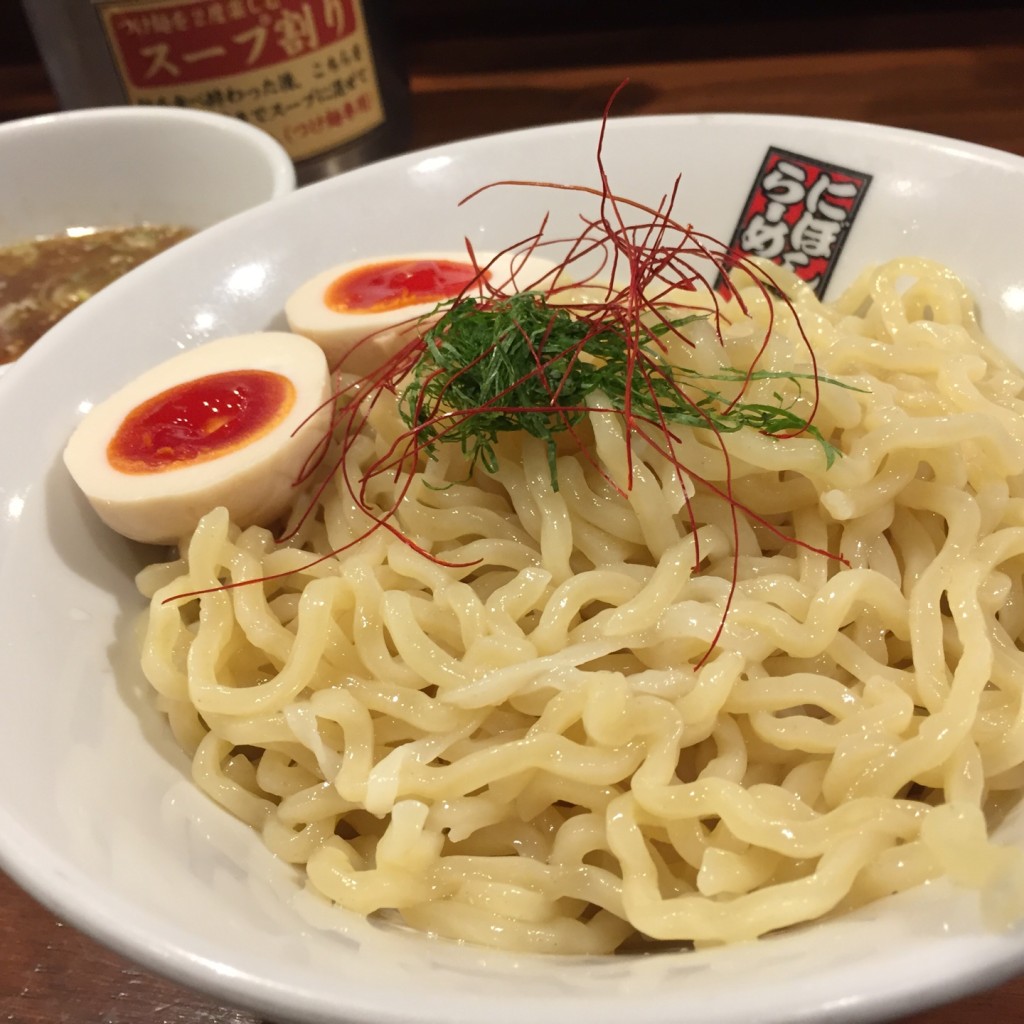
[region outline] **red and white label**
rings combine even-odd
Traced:
[[[871,175],[771,147],[761,166],[731,240],[731,249],[745,256],[761,257],[787,267],[822,296],[836,264],[859,207],[870,185]]]
[[[193,107],[232,114],[268,131],[280,141],[295,160],[300,160],[326,152],[361,136],[385,120],[361,0],[94,0],[127,96],[131,103]]]

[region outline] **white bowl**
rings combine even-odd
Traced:
[[[6,198],[0,211],[0,246],[73,227],[120,226],[144,222],[177,225],[198,230],[295,189],[294,167],[284,148],[266,133],[233,117],[189,109],[128,106],[69,111],[10,121],[0,125],[0,161]]]
[[[6,686],[0,765],[0,864],[60,915],[150,968],[279,1021],[463,1024],[561,1021],[732,1024],[882,1019],[953,998],[1024,969],[1024,933],[991,933],[980,920],[977,896],[940,881],[845,917],[754,943],[702,952],[578,959],[509,955],[404,933],[344,914],[317,914],[298,897],[291,873],[266,853],[257,837],[197,793],[135,663],[131,624],[141,606],[131,579],[146,553],[108,532],[91,515],[64,472],[59,453],[82,411],[134,375],[177,350],[219,335],[280,326],[283,300],[296,285],[324,267],[361,255],[457,247],[469,236],[480,250],[500,248],[529,234],[549,208],[555,228],[573,229],[577,199],[564,193],[496,189],[461,207],[457,201],[481,184],[507,177],[596,184],[597,124],[587,122],[450,145],[384,162],[297,192],[192,239],[108,289],[62,323],[0,382],[0,675]],[[1020,360],[1024,355],[1024,269],[1016,253],[1024,228],[1024,159],[949,140],[871,126],[792,118],[713,115],[612,120],[605,163],[619,193],[654,201],[683,173],[678,217],[728,237],[768,146],[776,146],[875,175],[833,282],[837,289],[863,264],[906,254],[927,255],[958,269],[979,297],[988,332]],[[1002,826],[1002,840],[1024,844],[1024,815],[1016,813]]]

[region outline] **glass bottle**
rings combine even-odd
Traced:
[[[22,0],[54,90],[63,108],[126,104],[178,105],[217,111],[245,119],[274,135],[293,157],[301,184],[401,151],[409,142],[409,91],[388,4],[379,0]]]

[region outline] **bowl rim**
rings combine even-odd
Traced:
[[[286,195],[295,190],[297,181],[294,163],[282,144],[267,132],[234,116],[196,108],[119,104],[52,111],[28,116],[0,123],[0,143],[5,143],[9,136],[17,143],[23,138],[53,131],[64,125],[76,126],[94,124],[121,125],[146,124],[164,122],[169,130],[175,125],[210,128],[227,133],[245,144],[264,161],[271,174],[271,189],[268,201]]]

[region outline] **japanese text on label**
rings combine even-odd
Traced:
[[[731,248],[743,255],[771,260],[790,269],[822,296],[833,271],[859,206],[872,179],[869,175],[771,147],[766,155],[732,237]]]
[[[235,115],[266,130],[282,143],[294,159],[300,160],[328,151],[361,136],[383,122],[384,113],[360,0],[95,0],[130,103],[195,107]]]

